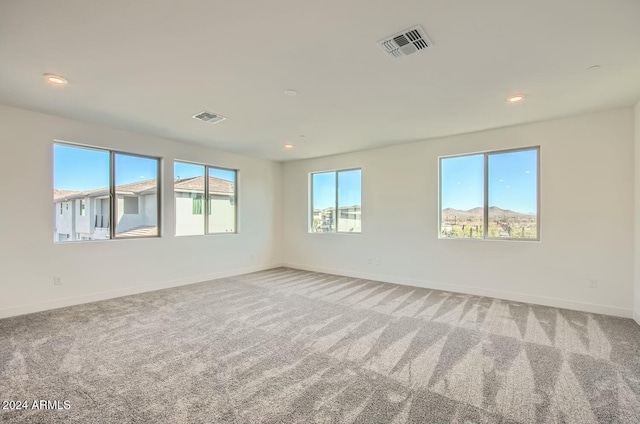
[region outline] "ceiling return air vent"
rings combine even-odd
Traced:
[[[391,58],[399,58],[410,55],[428,48],[432,46],[431,41],[427,38],[425,33],[421,26],[417,25],[413,27],[388,37],[378,42],[378,44]]]
[[[214,124],[222,121],[226,119],[226,117],[213,113],[205,111],[204,111],[192,116],[195,118],[195,119]]]

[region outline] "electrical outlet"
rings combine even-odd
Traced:
[[[587,288],[597,288],[598,286],[598,280],[593,278],[587,280]]]
[[[371,265],[373,264],[373,259],[371,258],[368,259],[368,264]]]
[[[381,265],[382,262],[380,258],[377,258],[375,262],[376,265]]]
[[[56,285],[62,285],[62,277],[58,276],[54,276],[53,279],[53,284]]]

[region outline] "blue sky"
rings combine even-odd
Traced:
[[[324,209],[328,207],[335,207],[336,197],[336,172],[326,172],[313,174],[313,205],[314,209]],[[351,170],[337,173],[338,177],[338,198],[339,206],[346,206],[361,205],[361,170]]]
[[[536,160],[537,150],[495,154],[489,155],[489,205],[524,213],[532,213],[537,211],[536,198],[537,170]],[[108,187],[109,183],[109,153],[104,151],[54,144],[54,188],[59,189],[80,191]],[[482,154],[476,155],[441,159],[442,208],[452,208],[466,210],[483,205],[483,174],[484,159]],[[116,185],[152,179],[157,175],[157,164],[155,160],[133,156],[116,154]],[[339,184],[339,206],[347,206],[361,204],[361,170],[338,172]],[[313,196],[314,208],[322,209],[335,205],[335,172],[313,174],[314,191]],[[174,166],[174,176],[184,178],[203,175],[204,166],[177,162]],[[233,181],[235,177],[233,171],[212,168],[209,175]]]
[[[109,153],[104,151],[54,144],[54,189],[81,191],[109,187]],[[120,185],[145,180],[154,179],[157,175],[157,162],[153,159],[120,154],[116,154],[116,185]],[[203,174],[204,170],[203,166],[180,163],[176,163],[174,175],[186,178]],[[211,169],[210,175],[234,181],[234,171]]]
[[[489,155],[488,175],[489,189],[489,205],[524,213],[535,213],[537,209],[537,150],[532,150],[493,154]],[[452,208],[466,210],[484,206],[484,155],[477,155],[447,158],[442,158],[441,166],[442,208]]]

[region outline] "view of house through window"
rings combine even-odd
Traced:
[[[55,242],[61,242],[85,240],[101,240],[113,238],[157,236],[159,215],[157,187],[159,175],[159,159],[113,152],[106,150],[54,143],[54,186],[53,195],[54,211],[59,210],[59,214],[55,214],[53,238]],[[110,199],[115,199],[113,206]]]
[[[440,238],[476,238],[539,239],[538,194],[538,148],[496,152],[444,158],[440,158]]]
[[[311,174],[311,219],[310,232],[361,232],[361,169],[356,169],[325,172]]]
[[[115,204],[116,214],[116,234],[120,236],[132,237],[141,236],[154,236],[158,234],[157,230],[158,214],[157,178],[159,169],[158,159],[115,153],[115,192],[117,200]]]
[[[175,232],[176,236],[224,233],[236,233],[236,185],[237,171],[176,161],[174,165]]]

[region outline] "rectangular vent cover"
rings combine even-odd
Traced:
[[[391,58],[399,58],[413,54],[432,46],[431,41],[427,38],[425,33],[421,26],[417,25],[399,33],[390,36],[378,42],[378,44]]]
[[[205,111],[204,111],[192,116],[194,117],[193,118],[206,122],[214,124],[222,121],[226,119],[226,117],[213,113]]]

